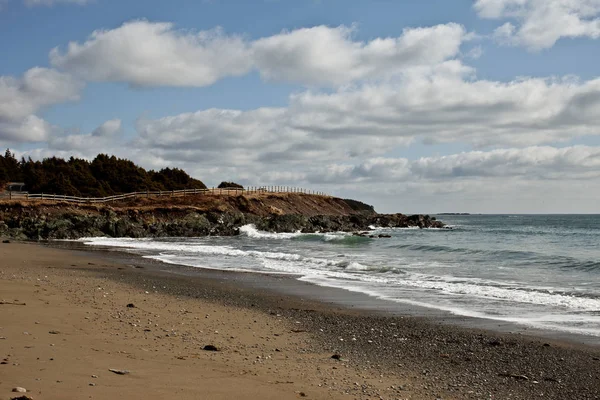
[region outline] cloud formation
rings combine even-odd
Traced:
[[[333,28],[325,26],[298,29],[251,41],[238,36],[226,35],[219,29],[197,32],[177,31],[171,23],[157,23],[140,20],[126,23],[117,29],[96,31],[83,43],[71,42],[64,51],[58,48],[51,50],[50,59],[53,66],[69,72],[89,81],[108,81],[125,82],[135,86],[208,86],[225,77],[245,75],[255,67],[266,80],[288,81],[306,85],[335,86],[365,79],[381,79],[396,75],[411,67],[436,64],[457,56],[461,45],[467,35],[463,26],[453,23],[424,28],[405,29],[398,38],[377,38],[368,42],[359,42],[352,39],[353,29],[343,26]]]
[[[52,69],[35,67],[25,72],[21,78],[16,78],[9,76],[0,76],[0,140],[19,142],[28,142],[45,140],[49,134],[52,126],[35,115],[39,110],[45,107],[69,101],[77,100],[82,87],[81,83],[70,76]]]
[[[64,53],[57,48],[53,49],[50,54],[50,61],[56,67],[89,81],[106,81],[125,82],[133,86],[145,87],[152,86],[184,86],[199,87],[209,85],[224,77],[243,75],[250,70],[252,63],[247,45],[242,38],[235,36],[226,36],[218,29],[196,33],[174,31],[172,23],[153,23],[141,20],[126,23],[120,27],[112,30],[95,30],[84,43],[70,42]]]
[[[353,29],[343,26],[335,28],[319,26],[285,32],[255,41],[252,46],[255,63],[262,76],[267,80],[288,81],[311,85],[334,86],[371,78],[384,78],[393,76],[411,67],[438,64],[457,55],[466,35],[465,27],[454,23],[423,28],[405,29],[400,37],[377,38],[368,42],[357,42],[352,39]]]
[[[600,147],[576,146],[561,148],[545,146],[535,147],[498,149],[485,152],[481,151],[466,152],[447,156],[425,157],[411,161],[405,158],[373,158],[356,165],[329,165],[322,173],[314,172],[309,176],[311,181],[320,181],[334,183],[358,183],[366,181],[373,183],[400,182],[425,180],[434,181],[468,180],[474,178],[494,179],[499,178],[524,178],[530,180],[558,179],[562,180],[600,178]]]
[[[495,34],[496,39],[503,44],[524,46],[535,51],[550,48],[561,38],[570,38],[585,37],[596,39],[600,37],[600,0],[476,0],[474,7],[481,17],[491,19],[509,19],[515,22],[507,22],[496,29]]]

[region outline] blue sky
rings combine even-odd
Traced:
[[[92,158],[100,151],[130,158],[147,168],[182,167],[211,186],[227,179],[247,184],[298,185],[365,200],[381,211],[418,212],[459,211],[482,212],[599,212],[594,197],[600,193],[600,82],[598,78],[600,23],[600,0],[454,0],[402,1],[298,0],[228,1],[0,0],[0,99],[0,145],[13,149],[20,155],[42,158],[53,155]]]

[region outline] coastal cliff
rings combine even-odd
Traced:
[[[322,232],[343,231],[350,232],[367,230],[370,226],[395,227],[441,228],[445,225],[425,215],[377,214],[372,207],[357,201],[324,196],[285,193],[276,194],[227,196],[211,195],[190,196],[183,198],[136,199],[109,205],[78,205],[56,202],[21,202],[17,201],[0,203],[0,236],[22,239],[72,239],[97,236],[124,237],[165,237],[169,236],[186,237],[215,235],[224,236],[238,235],[240,226],[254,224],[258,230],[274,232]]]

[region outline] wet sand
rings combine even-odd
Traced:
[[[0,313],[0,398],[18,397],[10,390],[18,385],[29,390],[34,399],[129,398],[227,399],[231,398],[260,399],[311,398],[320,399],[382,398],[387,399],[600,399],[600,347],[569,340],[490,331],[444,323],[440,319],[398,315],[351,308],[347,297],[318,302],[305,291],[295,293],[290,278],[251,276],[247,279],[224,273],[180,274],[176,268],[139,258],[48,248],[37,244],[0,243]],[[129,370],[129,374],[117,375],[108,368]],[[220,351],[204,351],[206,345],[215,345]],[[340,360],[330,358],[334,354],[342,356]]]

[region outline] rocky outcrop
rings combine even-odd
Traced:
[[[443,224],[428,216],[420,215],[407,216],[402,214],[377,214],[370,207],[357,202],[350,207],[342,199],[313,197],[299,194],[297,197],[283,196],[259,198],[248,198],[244,196],[218,201],[214,198],[192,204],[188,199],[185,203],[126,204],[119,206],[75,206],[64,203],[0,203],[0,236],[19,239],[71,239],[102,236],[119,237],[159,237],[230,236],[239,234],[239,228],[252,223],[260,230],[274,232],[301,232],[364,231],[371,226],[384,227],[403,227],[442,228]]]
[[[0,236],[22,239],[70,239],[99,236],[122,237],[165,237],[172,236],[185,237],[218,235],[223,236],[237,235],[241,226],[253,224],[260,230],[274,232],[309,232],[356,231],[369,229],[369,226],[398,227],[441,228],[443,224],[428,216],[419,215],[407,216],[402,214],[384,215],[368,215],[332,216],[322,215],[309,217],[297,214],[262,216],[238,212],[204,213],[189,211],[167,213],[156,211],[118,213],[109,209],[85,213],[69,211],[58,213],[45,214],[36,209],[26,209],[19,212],[1,213]]]

